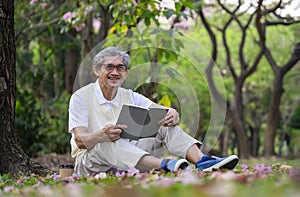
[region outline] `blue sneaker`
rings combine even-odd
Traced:
[[[197,162],[196,165],[197,170],[207,171],[211,171],[214,169],[233,169],[237,164],[239,159],[238,158],[236,155],[232,155],[224,158],[219,158],[219,157],[203,155],[200,161]]]
[[[160,168],[167,172],[174,172],[179,170],[179,169],[183,170],[187,168],[188,167],[188,163],[187,160],[183,159],[178,159],[180,160],[174,159],[166,159],[165,157],[161,163],[160,167],[162,167]]]

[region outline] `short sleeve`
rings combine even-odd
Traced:
[[[86,105],[83,99],[78,96],[77,94],[73,94],[71,97],[69,104],[69,132],[72,133],[74,128],[79,126],[88,127],[88,110]]]
[[[139,106],[146,107],[144,108],[149,108],[153,103],[153,101],[152,101],[143,95],[136,92],[131,91],[131,96],[132,104]]]

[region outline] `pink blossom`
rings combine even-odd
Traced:
[[[128,176],[132,176],[137,174],[141,172],[137,169],[133,168],[132,168],[127,171],[128,175]]]
[[[77,32],[83,31],[81,30],[86,27],[85,23],[82,23],[78,25],[76,24],[75,23],[74,27]]]
[[[293,177],[299,175],[300,175],[300,170],[296,168],[292,168],[291,170],[290,168],[289,175],[289,176]]]
[[[52,180],[56,181],[61,177],[55,173],[53,174],[48,176],[49,179],[54,179]]]
[[[126,176],[126,174],[123,170],[121,173],[119,172],[118,171],[115,175],[118,177],[122,177]]]
[[[37,0],[31,0],[30,3],[30,5],[34,5],[36,1],[37,3]]]
[[[197,184],[199,182],[197,176],[193,173],[194,172],[190,170],[186,170],[184,171],[177,177],[176,178],[177,181],[182,182],[182,183],[187,185],[190,184]]]
[[[72,177],[73,180],[78,180],[79,179],[79,175],[75,174],[73,174]]]
[[[175,179],[167,177],[163,177],[154,184],[161,187],[168,187],[174,185],[177,181]]]
[[[298,183],[300,184],[300,169],[299,168],[295,168],[295,167],[291,169],[289,173],[289,176]]]
[[[248,171],[248,165],[246,164],[241,164],[241,168],[242,168],[244,173],[247,173]]]
[[[271,166],[269,164],[266,168],[265,166],[265,173],[270,173],[272,170]]]
[[[45,9],[47,5],[47,3],[43,2],[45,3],[41,3],[40,5],[41,9]]]
[[[100,28],[101,24],[101,22],[99,18],[95,19],[93,19],[93,27],[95,32],[98,32]]]
[[[102,172],[96,175],[95,176],[96,179],[106,179],[107,178],[107,174],[104,172]]]
[[[17,184],[22,186],[23,184],[24,186],[24,183],[22,179],[19,179],[17,182]]]
[[[258,172],[259,172],[263,173],[265,168],[264,165],[265,164],[257,164],[254,169]]]
[[[235,173],[232,171],[224,171],[226,172],[218,171],[213,171],[210,177],[212,179],[214,179],[218,181],[229,180],[234,180],[236,177]]]
[[[272,170],[271,166],[270,165],[266,166],[263,164],[257,164],[254,169],[255,169],[256,172],[263,174],[267,174],[271,172]]]
[[[188,26],[184,23],[182,22],[180,23],[176,23],[174,24],[174,28],[176,28],[184,30],[188,30]]]
[[[7,186],[2,190],[6,193],[7,193],[11,192],[16,189],[15,186]]]
[[[85,12],[88,13],[89,13],[94,10],[94,8],[91,4],[89,7],[88,5],[85,9]]]
[[[65,13],[63,16],[63,20],[66,21],[70,21],[74,16],[74,14],[73,13],[69,11],[70,12]]]
[[[79,179],[80,178],[79,175],[75,174],[72,174],[72,176],[62,178],[64,179],[62,180],[71,181],[75,181]]]
[[[137,178],[141,181],[146,180],[148,178],[149,174],[147,173],[140,173],[138,174],[137,174],[136,178]]]

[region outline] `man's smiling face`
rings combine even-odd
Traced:
[[[122,57],[118,56],[111,56],[109,57],[105,57],[103,63],[97,72],[99,79],[100,86],[102,90],[106,90],[113,89],[117,88],[121,86],[125,80],[128,74],[128,71],[126,67],[123,63],[123,61]],[[123,67],[122,66],[126,68],[124,69],[120,69]]]

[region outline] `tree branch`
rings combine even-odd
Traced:
[[[217,0],[218,3],[222,8],[224,10],[232,16],[234,12],[235,14],[239,9],[241,5],[241,0],[239,0],[237,7],[231,12],[223,3],[222,4],[220,0]]]
[[[260,61],[264,53],[265,49],[265,27],[261,24],[260,19],[261,21],[262,15],[261,8],[263,0],[259,0],[257,8],[254,14],[256,13],[255,24],[255,26],[258,32],[259,38],[260,38],[258,43],[260,47],[260,50],[254,61],[252,65],[244,74],[245,76],[249,76],[250,75],[254,72],[255,72]]]
[[[209,35],[213,45],[212,54],[212,58],[215,62],[216,61],[217,55],[217,44],[216,37],[211,28],[210,27],[210,26],[203,13],[202,9],[201,7],[198,13]]]
[[[270,51],[266,46],[265,49],[265,56],[267,60],[271,66],[271,67],[274,72],[276,68],[277,70],[278,66],[276,62],[272,56],[271,52]]]
[[[56,18],[50,21],[42,23],[38,23],[35,25],[33,25],[27,28],[25,28],[23,32],[25,32],[25,33],[29,30],[36,28],[45,27],[47,27],[58,22],[60,20],[59,16],[58,18]]]
[[[264,53],[265,49],[263,48],[262,47],[258,54],[249,70],[246,71],[248,72],[245,72],[245,78],[255,72],[260,61]]]
[[[258,32],[259,38],[260,38],[259,43],[260,47],[265,46],[265,31],[263,27],[263,26],[260,21],[262,17],[261,8],[263,0],[259,0],[259,1],[258,5],[259,4],[257,8],[256,13],[255,25]]]
[[[265,16],[270,13],[275,13],[276,10],[280,8],[281,8],[281,6],[282,0],[280,0],[274,7],[270,9],[266,9],[262,14],[262,16]]]
[[[281,25],[287,26],[292,25],[298,23],[300,23],[300,20],[284,22],[285,21],[281,21],[271,22],[267,20],[265,23],[266,26],[270,26]]]
[[[206,74],[209,87],[212,94],[220,106],[224,109],[226,109],[228,104],[222,96],[218,91],[213,80],[212,71],[216,61],[217,57],[217,44],[216,37],[214,33],[211,29],[209,24],[204,15],[201,6],[198,11],[199,16],[203,23],[205,28],[207,31],[209,35],[213,45],[211,55],[212,53],[212,58],[209,63],[206,69]]]
[[[287,73],[300,59],[300,42],[299,42],[295,45],[294,50],[289,60],[282,68],[283,74]]]
[[[234,69],[231,61],[230,50],[230,49],[227,42],[226,35],[226,31],[228,27],[233,20],[233,17],[231,17],[227,22],[224,27],[222,31],[221,30],[222,34],[222,39],[223,43],[226,53],[226,62],[229,69],[234,80],[238,79],[237,78],[236,73]]]

